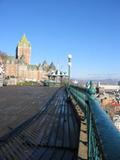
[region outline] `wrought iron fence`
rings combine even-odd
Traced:
[[[84,113],[86,121],[87,121],[87,126],[88,144],[88,159],[91,160],[120,160],[120,133],[115,127],[110,118],[102,108],[98,101],[97,100],[94,96],[89,94],[88,90],[84,88],[80,88],[75,86],[69,86],[68,91],[68,93],[72,95],[79,105]]]

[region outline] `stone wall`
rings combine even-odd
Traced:
[[[22,47],[18,47],[17,50],[18,53],[15,53],[18,55],[18,59],[20,59],[23,55],[23,57],[25,64],[30,64],[30,55],[31,49],[27,47],[26,48]]]
[[[20,82],[23,81],[39,81],[44,80],[48,78],[47,73],[46,71],[42,70],[42,68],[37,68],[37,66],[33,65],[34,66],[30,66],[25,64],[13,63],[14,62],[10,63],[6,63],[5,66],[5,76],[8,77],[16,77],[19,83],[20,80]]]
[[[5,66],[5,76],[7,77],[8,76],[12,76],[17,77],[17,73],[18,65],[14,63],[6,63]]]

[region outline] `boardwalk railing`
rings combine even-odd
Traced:
[[[71,94],[77,102],[84,113],[87,123],[88,144],[88,159],[91,160],[120,160],[120,132],[117,130],[112,122],[112,121],[106,113],[102,108],[99,103],[95,97],[89,94],[85,88],[81,88],[74,86],[69,86],[68,90],[69,94]]]

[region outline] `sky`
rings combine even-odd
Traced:
[[[120,12],[120,0],[0,0],[0,50],[7,52],[10,55],[15,55],[15,50],[18,42],[25,33],[32,46],[31,61],[32,64],[37,64],[41,63],[45,60],[49,63],[54,62],[57,67],[62,70],[67,71],[67,58],[68,54],[72,54],[72,61],[71,74],[72,78],[77,78],[81,79],[86,78],[120,78]]]

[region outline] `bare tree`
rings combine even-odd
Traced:
[[[7,54],[5,52],[1,51],[0,52],[0,60],[2,63],[6,63],[5,62],[7,58]]]

